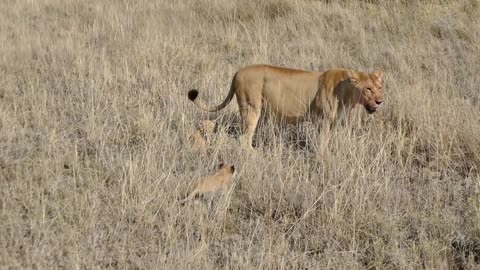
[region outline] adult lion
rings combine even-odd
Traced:
[[[188,92],[188,98],[205,111],[214,112],[219,111],[229,104],[235,93],[239,107],[242,120],[243,140],[251,148],[254,133],[263,108],[267,108],[276,118],[290,123],[294,123],[318,116],[323,119],[324,130],[328,130],[331,124],[340,116],[346,114],[357,104],[363,105],[369,114],[376,112],[383,100],[382,85],[383,71],[377,70],[370,73],[344,69],[333,69],[322,72],[306,71],[266,65],[252,65],[241,68],[234,75],[228,95],[221,104],[213,107],[207,106],[204,101],[198,98],[198,90],[193,89]]]

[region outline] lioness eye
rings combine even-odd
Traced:
[[[368,87],[368,88],[365,89],[369,91],[370,91],[371,93],[372,89]]]

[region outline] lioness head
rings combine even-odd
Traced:
[[[360,72],[353,75],[351,81],[354,86],[360,91],[359,103],[363,105],[369,114],[376,112],[379,107],[383,102],[382,80],[383,78],[384,72],[380,70],[377,70],[371,73]]]

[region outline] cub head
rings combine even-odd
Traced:
[[[351,81],[354,86],[360,91],[359,103],[363,105],[369,114],[375,113],[383,102],[383,98],[382,83],[384,72],[380,70],[376,70],[371,73],[361,72],[356,73],[352,74]]]
[[[228,174],[233,174],[235,172],[235,168],[234,165],[221,163],[220,165],[219,163],[219,170],[223,172],[230,173]]]
[[[209,142],[210,136],[217,132],[217,125],[214,121],[208,120],[204,120],[200,122],[200,123],[191,135],[189,139],[190,141],[191,150],[195,152],[198,151],[205,151],[206,149],[207,143]]]
[[[215,122],[211,120],[203,120],[200,124],[199,126],[202,128],[205,135],[210,135],[216,132],[217,126]]]

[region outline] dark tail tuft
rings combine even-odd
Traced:
[[[187,95],[189,100],[194,101],[197,97],[199,92],[197,91],[199,90],[193,89],[187,92],[189,93]]]

